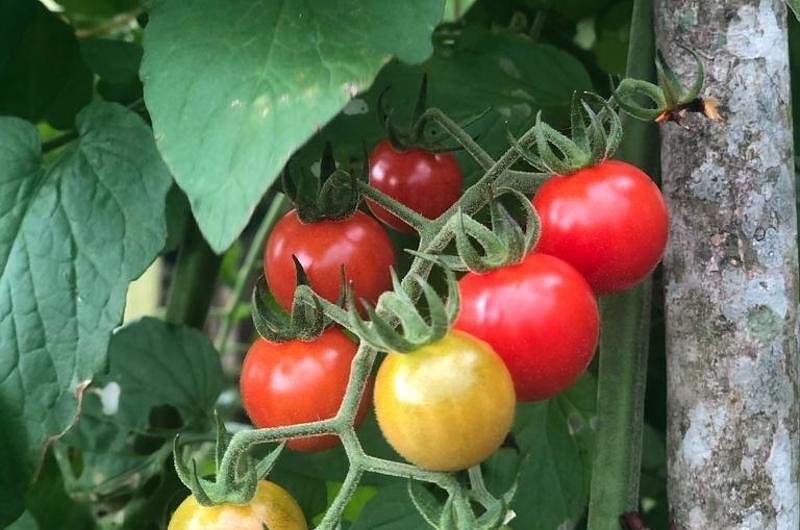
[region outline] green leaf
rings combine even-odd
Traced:
[[[218,354],[207,336],[200,331],[187,327],[173,325],[153,318],[144,318],[121,329],[112,336],[109,348],[109,370],[95,379],[86,396],[80,421],[58,445],[80,451],[85,472],[71,478],[67,484],[72,494],[95,498],[99,495],[117,495],[135,490],[151,477],[159,473],[165,461],[170,455],[174,436],[179,432],[204,432],[208,430],[213,409],[222,388],[222,370]]]
[[[162,154],[181,188],[187,193],[200,228],[213,249],[221,253],[242,231],[260,198],[279,173],[291,154],[344,106],[351,97],[370,86],[380,67],[394,55],[404,62],[422,62],[432,51],[430,34],[442,15],[442,1],[418,0],[392,3],[375,0],[342,0],[309,3],[299,0],[266,3],[256,0],[189,0],[180,2],[162,1],[152,3],[144,39],[145,52],[141,73],[145,86],[145,97]]]
[[[17,118],[0,118],[0,252],[0,343],[5,353],[0,359],[0,415],[6,420],[0,435],[0,447],[7,460],[0,473],[0,526],[19,515],[17,508],[47,438],[66,429],[75,413],[77,388],[104,368],[110,332],[121,320],[128,282],[140,275],[162,248],[165,238],[164,201],[171,179],[156,150],[150,130],[138,116],[115,104],[92,104],[77,115],[78,140],[67,146],[48,164],[43,164],[37,128]]]
[[[3,33],[5,22],[0,25],[0,47],[6,47],[0,54],[0,115],[13,115],[35,122],[45,120],[58,129],[69,129],[76,113],[91,100],[93,77],[82,59],[72,28],[38,2],[34,0],[0,0],[0,20],[8,19],[17,26],[11,26],[8,36]]]
[[[352,526],[350,530],[430,530],[430,527],[414,506],[408,494],[406,483],[395,481],[392,485],[381,488],[376,496],[368,502],[358,519]]]
[[[512,432],[521,450],[519,455],[509,449],[502,449],[485,464],[487,486],[496,495],[500,495],[510,487],[515,477],[519,473],[518,492],[510,506],[518,514],[511,524],[515,527],[530,530],[551,530],[557,528],[572,528],[581,518],[587,506],[593,439],[592,419],[594,414],[595,381],[587,375],[571,388],[547,401],[519,404]]]
[[[68,496],[65,490],[61,474],[53,458],[48,458],[45,465],[31,491],[27,502],[28,510],[24,513],[28,515],[10,525],[9,530],[15,530],[63,528],[71,530],[93,530],[95,526],[88,506],[77,502]]]
[[[138,73],[143,52],[142,47],[138,44],[119,40],[88,38],[80,41],[80,49],[83,58],[92,71],[105,81],[112,83],[125,83],[138,80]]]
[[[798,20],[800,20],[800,0],[787,0],[787,4]]]

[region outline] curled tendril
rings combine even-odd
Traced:
[[[595,165],[612,156],[616,150],[622,138],[622,126],[618,115],[607,101],[595,94],[587,92],[580,95],[576,93],[573,97],[570,116],[571,122],[572,137],[566,136],[542,120],[540,111],[537,115],[534,130],[535,145],[525,147],[508,131],[509,142],[525,161],[538,170],[553,174],[568,174],[589,166]],[[593,109],[591,103],[599,104],[599,110]]]
[[[203,478],[198,470],[196,460],[191,458],[191,467],[182,457],[182,446],[179,434],[173,442],[174,463],[177,475],[183,484],[191,490],[198,503],[204,506],[211,506],[223,503],[243,504],[249,501],[255,494],[257,487],[258,480],[267,476],[274,466],[285,445],[282,443],[260,460],[256,460],[248,455],[245,460],[244,475],[234,470],[227,476],[217,473],[215,480]],[[216,469],[219,470],[222,458],[231,440],[231,436],[218,414],[215,414],[216,422]]]
[[[296,271],[297,283],[291,310],[289,315],[280,307],[269,289],[263,276],[258,279],[253,294],[253,302],[252,318],[255,327],[260,336],[272,342],[284,342],[296,339],[307,341],[313,340],[320,336],[331,321],[325,314],[319,299],[310,288],[307,276],[297,257],[293,256]]]
[[[368,320],[362,320],[357,310],[351,289],[349,293],[348,315],[351,326],[365,342],[381,351],[408,352],[416,350],[428,343],[441,339],[447,332],[458,314],[460,300],[457,281],[452,270],[443,266],[447,284],[447,303],[426,280],[418,275],[409,276],[410,281],[421,291],[427,306],[427,319],[420,313],[411,297],[401,284],[395,272],[392,271],[393,290],[381,295],[379,302],[389,315],[396,317],[399,322],[399,328],[389,324],[388,320],[379,316],[371,305],[362,301],[363,306],[368,316]]]

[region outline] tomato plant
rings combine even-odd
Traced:
[[[266,481],[259,481],[254,498],[245,505],[225,504],[207,507],[202,505],[191,495],[180,504],[170,519],[168,530],[262,530],[266,527],[270,530],[307,530],[307,525],[302,510],[295,500],[286,490],[274,483]]]
[[[274,427],[308,422],[333,417],[338,411],[342,401],[350,374],[350,366],[356,351],[356,345],[340,330],[334,327],[328,329],[316,340],[308,342],[294,340],[278,344],[259,338],[252,345],[243,362],[240,385],[244,407],[254,424],[260,427]],[[316,452],[335,446],[338,442],[338,437],[329,435],[294,439],[287,443],[291,449],[306,452]],[[365,394],[358,412],[356,424],[362,421],[367,411],[369,396]]]
[[[535,250],[562,258],[580,271],[598,293],[612,293],[626,289],[642,281],[655,267],[663,254],[668,234],[668,212],[660,190],[646,174],[634,166],[620,161],[607,161],[569,175],[551,177],[538,191],[533,200],[542,222],[541,237]]]
[[[455,326],[489,343],[503,359],[511,374],[515,386],[517,398],[522,401],[539,400],[550,397],[570,386],[584,373],[592,358],[598,341],[599,323],[598,307],[591,289],[585,279],[571,266],[558,258],[538,253],[527,255],[521,263],[497,269],[486,274],[468,273],[460,282],[462,305],[460,314]]]
[[[453,155],[449,153],[432,153],[419,148],[398,151],[387,138],[381,141],[373,150],[369,157],[369,181],[372,186],[427,218],[432,219],[437,217],[450,207],[460,197],[463,184],[463,175]],[[371,210],[383,222],[400,231],[410,232],[414,229],[373,201],[367,201]]]
[[[314,290],[330,301],[336,301],[341,292],[342,267],[348,282],[352,283],[358,298],[374,304],[381,293],[391,288],[390,268],[395,264],[395,253],[391,241],[383,228],[374,219],[359,210],[350,218],[338,221],[325,220],[303,225],[294,211],[290,211],[277,223],[268,240],[264,257],[264,271],[269,285],[278,302],[286,308],[290,309],[296,283],[296,271],[292,256],[296,257],[302,265]]]
[[[174,527],[283,527],[280,514],[291,513],[291,528],[313,523],[317,530],[385,528],[467,530],[552,529],[586,523],[587,529],[617,528],[621,512],[639,504],[631,495],[640,485],[649,517],[668,508],[664,486],[664,444],[662,312],[650,317],[649,284],[595,301],[594,295],[624,290],[648,275],[664,250],[667,216],[658,190],[640,170],[611,159],[617,155],[656,176],[658,157],[637,157],[629,144],[619,151],[625,114],[625,136],[653,148],[659,123],[687,120],[667,146],[702,138],[752,138],[737,131],[696,136],[700,117],[719,118],[716,100],[703,93],[703,62],[728,55],[685,50],[677,71],[698,68],[689,89],[666,63],[678,47],[652,30],[668,30],[672,20],[653,22],[652,2],[623,0],[553,2],[408,0],[404,2],[304,1],[18,0],[0,3],[0,328],[0,412],[1,417],[0,528],[164,529],[177,500],[193,493],[172,518]],[[733,216],[734,240],[714,232],[690,250],[718,265],[760,275],[772,270],[754,262],[790,224],[774,184],[792,173],[768,171],[758,185],[778,214],[726,203],[702,212]],[[719,190],[717,164],[704,172],[663,172],[671,200],[687,191]],[[728,313],[740,329],[771,345],[773,312],[762,306]],[[645,55],[635,75],[625,75],[627,27],[643,32],[629,55]],[[655,353],[645,422],[642,409],[648,339]],[[588,368],[598,332],[597,303],[604,309],[599,361]],[[737,111],[790,100],[784,92],[753,105],[719,105]],[[639,481],[641,439],[649,446],[647,479]],[[779,145],[774,168],[791,168],[788,145]],[[717,258],[736,239],[741,252],[729,260]],[[670,289],[688,271],[665,270]],[[789,358],[753,366],[793,366]],[[786,121],[778,118],[762,131],[764,137]],[[678,217],[676,235],[685,236],[687,223]],[[749,56],[734,71],[763,61]],[[786,82],[787,75],[774,75],[769,88]],[[795,283],[767,278],[770,287]],[[656,59],[653,41],[666,47]],[[774,256],[785,272],[792,263]]]
[[[381,430],[389,442],[403,457],[422,468],[443,471],[466,469],[481,462],[494,452],[506,437],[513,419],[515,398],[512,382],[506,367],[490,346],[466,333],[454,331],[438,341],[406,354],[390,353],[379,367],[375,384],[375,410]]]

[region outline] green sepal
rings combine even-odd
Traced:
[[[286,445],[286,443],[282,442],[271,451],[267,455],[256,462],[254,467],[256,476],[258,480],[266,478],[273,469]]]
[[[696,110],[698,97],[703,87],[705,79],[704,65],[696,51],[685,46],[680,46],[693,56],[695,63],[695,78],[690,88],[685,90],[677,76],[664,58],[660,49],[656,54],[656,66],[659,84],[657,85],[641,80],[631,79],[624,79],[614,91],[613,98],[625,112],[637,119],[644,121],[678,121],[683,111],[703,112],[702,105]],[[645,106],[638,102],[645,98],[654,104],[652,106]]]
[[[467,270],[480,274],[497,268],[509,263],[510,253],[508,247],[499,235],[470,216],[464,215],[460,210],[456,215],[454,226],[455,244],[458,254]],[[474,239],[480,249],[473,244]]]
[[[394,271],[392,271],[393,290],[382,294],[378,302],[384,311],[400,323],[396,325],[390,324],[389,320],[378,315],[374,307],[363,300],[362,304],[367,314],[367,320],[362,319],[358,312],[352,290],[348,290],[348,316],[351,327],[363,341],[378,350],[405,353],[411,352],[444,337],[457,316],[460,302],[457,279],[451,269],[444,267],[448,292],[445,301],[426,280],[419,276],[412,276],[408,278],[424,297],[428,311],[428,320],[423,316],[412,299],[400,283]]]
[[[613,155],[621,140],[622,134],[622,126],[618,115],[607,101],[593,93],[586,92],[573,97],[570,116],[572,127],[572,136],[568,137],[542,120],[540,111],[537,115],[533,130],[535,142],[533,146],[523,146],[509,133],[509,139],[513,148],[519,153],[522,158],[538,171],[559,175],[567,175],[588,167],[597,165]],[[592,108],[591,103],[599,104],[600,108],[597,112]]]
[[[295,264],[297,281],[291,312],[287,313],[278,303],[269,288],[263,276],[259,278],[253,291],[252,302],[252,319],[255,327],[260,336],[271,342],[279,343],[297,339],[304,341],[312,341],[319,337],[332,322],[325,314],[321,302],[309,285],[308,279],[302,266],[296,256],[292,256]]]
[[[291,163],[287,164],[281,176],[284,192],[295,205],[299,220],[306,225],[324,220],[342,220],[351,217],[357,209],[362,199],[362,195],[357,181],[364,178],[364,171],[358,172],[352,169],[337,168],[331,144],[326,143],[320,162],[320,177],[314,176],[310,170],[293,171]]]
[[[626,113],[639,120],[649,122],[655,121],[658,117],[664,113],[667,108],[667,104],[664,93],[660,87],[650,82],[629,78],[622,80],[614,92],[613,97],[615,101]],[[642,105],[637,101],[644,97],[655,105],[652,107]]]

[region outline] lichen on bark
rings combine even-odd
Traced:
[[[800,494],[798,490],[800,414],[798,407],[798,256],[786,11],[783,0],[656,0],[656,31],[660,48],[682,79],[691,80],[694,63],[679,44],[695,49],[705,60],[707,79],[705,95],[719,98],[726,122],[718,125],[690,118],[687,130],[669,123],[662,130],[662,181],[671,214],[671,239],[664,259],[668,370],[668,435],[669,497],[677,528],[684,530],[728,529],[767,530],[796,530],[800,525]]]

